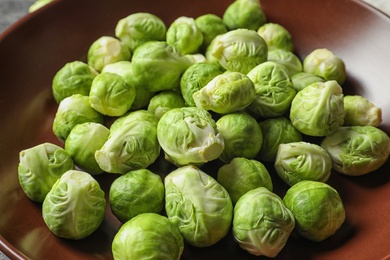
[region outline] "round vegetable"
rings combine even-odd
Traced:
[[[276,23],[265,23],[257,29],[258,34],[264,39],[268,46],[269,50],[278,49],[282,49],[291,52],[294,50],[294,46],[291,35],[287,29],[281,25]]]
[[[185,102],[182,96],[179,92],[175,91],[164,91],[159,93],[152,97],[149,104],[147,109],[155,115],[158,120],[168,111],[174,108],[178,108],[183,107],[185,106]]]
[[[273,49],[268,52],[268,61],[272,61],[276,62],[285,66],[288,72],[290,77],[298,73],[301,73],[303,69],[303,66],[301,61],[298,56],[296,56],[293,52],[285,50],[286,49]]]
[[[239,29],[240,28],[244,28],[252,30],[256,30],[262,25],[266,22],[266,18],[265,14],[262,9],[259,0],[237,0],[228,6],[223,15],[223,22],[225,23],[229,30]]]
[[[221,17],[218,16],[214,14],[205,14],[200,16],[195,19],[195,23],[198,28],[202,33],[203,37],[203,42],[201,48],[204,51],[207,47],[216,36],[220,34],[226,33],[228,30],[226,26]]]
[[[376,127],[380,125],[382,121],[382,113],[381,108],[377,107],[367,99],[359,95],[345,95],[344,98],[344,111],[345,109],[344,125],[349,126],[363,126],[368,125]]]

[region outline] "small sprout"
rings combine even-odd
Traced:
[[[281,25],[276,23],[265,23],[257,30],[258,34],[264,39],[268,46],[269,50],[280,49],[282,49],[291,52],[294,50],[294,44],[292,40],[292,36],[291,35],[287,29]]]
[[[377,107],[367,99],[361,96],[357,95],[345,95],[344,98],[344,108],[345,112],[344,123],[345,126],[363,126],[368,125],[376,127],[380,125],[382,121],[382,113],[381,108]]]
[[[256,30],[266,22],[266,17],[258,0],[237,0],[228,6],[223,15],[223,22],[225,23],[229,30],[233,30],[241,28],[244,28],[252,30]]]

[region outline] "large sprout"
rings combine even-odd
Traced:
[[[241,197],[235,206],[232,232],[235,240],[238,242],[239,246],[251,254],[258,256],[263,255],[269,257],[276,257],[284,247],[295,226],[295,221],[293,213],[285,206],[281,198],[274,193],[263,187],[259,187],[248,192]]]
[[[346,175],[355,176],[363,175],[374,171],[380,168],[388,159],[390,152],[390,138],[385,132],[378,128],[371,126],[346,126],[341,127],[332,134],[324,138],[321,145],[331,156],[333,163],[333,169],[338,172]]]
[[[138,12],[129,15],[119,20],[115,28],[115,36],[119,38],[132,52],[139,46],[146,42],[151,41],[164,41],[166,36],[167,29],[165,24],[160,18],[153,14],[145,12]]]
[[[227,32],[228,30],[222,18],[214,14],[209,13],[200,16],[195,19],[195,23],[198,28],[202,33],[203,37],[203,42],[201,46],[201,50],[204,51],[216,36]]]
[[[344,62],[342,59],[331,51],[325,48],[317,49],[314,50],[306,56],[303,62],[303,68],[305,72],[311,73],[321,77],[328,81],[331,80],[335,80],[341,85],[343,84],[346,78],[346,70]]]
[[[281,144],[280,143],[274,165],[276,171],[280,178],[286,183],[291,186],[303,180],[309,180],[325,182],[329,179],[332,168],[332,161],[330,156],[327,151],[317,144],[305,142],[301,141],[302,142],[296,142]]]
[[[60,141],[65,141],[72,129],[78,124],[89,122],[93,122],[102,124],[104,120],[103,115],[98,112],[92,108],[89,102],[89,97],[80,94],[76,94],[66,98],[60,102],[56,112],[52,127],[53,133],[57,136]]]
[[[140,214],[145,213],[160,213],[163,207],[164,199],[164,185],[160,176],[147,169],[136,170],[130,171],[114,180],[110,187],[109,194],[109,199],[110,207],[114,215],[123,223]]]
[[[230,228],[233,215],[233,206],[228,192],[213,178],[198,168],[192,165],[188,165],[179,168],[169,173],[165,178],[165,189],[166,201],[165,208],[168,218],[177,226],[185,241],[194,246],[199,247],[205,247],[213,245],[226,236]]]
[[[371,102],[362,96],[358,95],[345,95],[344,98],[344,111],[345,109],[344,125],[349,126],[355,126],[353,125],[363,126],[368,125],[376,127],[380,125],[382,121],[382,113],[381,108],[377,107]]]
[[[74,170],[69,170],[62,175],[53,186],[42,203],[42,211],[43,219],[47,226],[56,236],[64,238],[78,240],[86,237],[92,234],[100,225],[105,215],[106,207],[106,203],[104,191],[100,187],[99,183],[89,174],[85,172]]]
[[[197,26],[194,19],[190,17],[182,16],[174,20],[167,30],[166,38],[166,42],[171,45],[175,46],[182,54],[190,54],[197,53],[201,46],[203,42],[203,35],[201,30]]]
[[[247,75],[255,85],[256,92],[256,96],[253,102],[248,106],[248,110],[260,117],[267,118],[275,117],[284,115],[290,107],[292,101],[296,94],[296,92],[292,84],[291,79],[287,70],[283,65],[272,61],[267,61],[258,65],[250,71]]]
[[[97,72],[94,68],[87,64],[81,61],[73,61],[67,63],[59,70],[58,70],[53,78],[52,85],[53,96],[56,102],[59,103],[65,98],[74,94],[80,94],[88,96],[89,94],[93,79],[97,76]]]
[[[131,52],[119,39],[109,36],[102,36],[96,40],[92,43],[88,50],[87,56],[88,64],[98,71],[100,72],[106,65],[125,60],[130,60],[131,56]]]
[[[252,30],[256,30],[266,22],[266,17],[258,0],[237,0],[228,6],[223,15],[223,22],[225,23],[229,30],[239,29],[240,28],[244,28]]]
[[[162,41],[149,41],[137,48],[134,52],[132,60],[132,65],[134,74],[139,83],[149,90],[149,91],[156,92],[164,90],[171,90],[180,86],[180,77],[188,67],[192,65],[191,61],[176,48]]]
[[[85,122],[77,125],[73,128],[65,141],[64,147],[73,160],[76,165],[81,169],[93,175],[103,173],[103,170],[99,166],[95,158],[95,152],[101,148],[107,140],[109,136],[110,132],[108,128],[101,124],[92,122]]]
[[[291,52],[294,50],[294,45],[291,34],[289,32],[286,28],[279,24],[275,23],[266,23],[257,29],[258,34],[264,39],[268,46],[269,50],[278,49],[282,49]]]
[[[122,225],[116,234],[112,242],[112,251],[114,259],[155,259],[176,260],[180,258],[184,249],[184,241],[176,226],[172,224],[170,220],[166,217],[155,213],[143,213],[133,218]]]
[[[193,94],[201,89],[209,83],[213,79],[217,76],[223,73],[217,65],[205,62],[197,63],[190,66],[183,74],[180,81],[180,87],[181,93],[185,101],[188,106],[196,106],[196,105],[193,99]]]
[[[257,122],[253,117],[248,114],[244,112],[237,112],[224,115],[217,120],[216,123],[217,128],[224,140],[225,147],[222,153],[219,158],[226,163],[230,162],[233,158],[240,157],[244,157],[250,159],[254,158],[257,155],[261,148],[263,140],[263,137],[261,129]]]
[[[237,29],[217,36],[214,39],[206,50],[206,57],[208,61],[215,63],[219,65],[226,70],[239,72],[246,74],[257,65],[267,60],[268,48],[264,40],[255,31],[247,29]]]
[[[344,222],[345,220],[345,212],[344,205],[337,191],[332,187],[326,183],[315,181],[306,180],[297,183],[288,189],[283,199],[283,201],[286,206],[294,215],[296,224],[295,227],[297,234],[309,240],[317,242],[322,241],[336,233]]]
[[[221,154],[224,148],[224,142],[223,138],[217,129],[215,122],[212,118],[211,114],[202,108],[192,107],[184,107],[170,110],[163,115],[158,122],[157,131],[158,140],[165,154],[167,160],[179,166],[189,164],[201,165],[207,162],[218,158]]]
[[[226,71],[222,74],[217,76],[201,89],[193,94],[193,99],[197,107],[200,107],[220,114],[224,114],[241,111],[252,103],[255,98],[256,92],[254,84],[249,77],[239,72]]]
[[[178,108],[183,107],[185,106],[185,102],[180,92],[174,91],[162,91],[151,98],[147,110],[151,112],[155,115],[157,119],[159,119],[168,111],[174,108]]]
[[[71,157],[63,148],[51,143],[43,143],[21,151],[19,154],[18,175],[18,179],[22,189],[27,196],[32,200],[38,202],[43,202],[43,201],[47,194],[51,189],[53,185],[65,172],[74,168],[74,163]]]
[[[267,169],[264,164],[256,160],[240,157],[236,157],[229,162],[231,163],[225,164],[218,169],[217,181],[227,190],[231,198],[234,206],[240,198],[240,197],[251,190],[255,189],[259,187],[263,187],[269,190],[269,191],[273,191],[273,185],[271,177]]]
[[[129,123],[139,122],[146,121],[153,124],[157,127],[158,120],[157,119],[153,113],[149,111],[140,109],[142,110],[140,110],[132,111],[122,116],[115,119],[112,123],[110,127],[110,133],[111,135],[123,125]]]
[[[321,82],[317,82],[310,85],[298,92],[291,105],[290,114],[290,119],[293,125],[302,133],[311,136],[326,136],[331,134],[344,124],[344,108],[343,91],[337,81],[331,80],[332,81]]]
[[[290,51],[288,51],[284,49],[273,49],[268,51],[268,60],[276,62],[286,67],[291,77],[294,75],[303,71],[303,66],[301,61],[297,55]]]

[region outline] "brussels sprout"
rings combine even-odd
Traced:
[[[223,138],[217,129],[215,122],[212,118],[211,114],[202,108],[192,107],[183,107],[170,110],[163,115],[160,119],[157,126],[157,137],[162,149],[164,150],[166,159],[172,163],[180,166],[182,165],[191,164],[200,165],[218,158],[221,154],[224,148],[224,142]]]
[[[297,93],[296,97],[292,101],[290,112],[290,119],[295,128],[304,134],[311,136],[326,136],[331,134],[344,124],[344,111],[343,90],[337,82],[333,80],[331,81],[313,83]]]
[[[367,99],[361,96],[357,95],[345,95],[344,98],[344,108],[345,114],[344,121],[344,125],[348,126],[352,126],[356,125],[359,126],[363,126],[368,125],[376,127],[380,125],[382,121],[382,113],[381,108],[377,107]]]
[[[135,97],[133,102],[131,105],[130,110],[137,110],[143,108],[147,106],[150,100],[154,95],[154,93],[148,90],[143,86],[138,83],[132,69],[132,63],[129,61],[120,61],[115,63],[106,65],[103,69],[101,73],[107,72],[116,74],[123,77],[126,82],[129,86],[134,86],[135,90]]]
[[[139,46],[146,42],[151,41],[163,41],[165,40],[167,28],[163,21],[160,18],[153,14],[144,12],[130,14],[130,15],[119,20],[115,28],[115,36],[119,38],[132,52]]]
[[[140,214],[145,213],[160,213],[163,207],[164,193],[164,185],[160,176],[147,169],[140,169],[131,171],[115,179],[110,187],[109,194],[109,201],[111,209],[114,215],[123,223]]]
[[[196,106],[196,105],[193,99],[193,93],[199,90],[205,86],[214,78],[219,75],[223,73],[217,65],[209,63],[197,63],[190,66],[183,74],[180,81],[180,89],[183,97],[185,101],[188,106]]]
[[[252,81],[244,73],[227,71],[222,74],[217,76],[201,89],[193,94],[193,99],[197,107],[200,107],[220,114],[224,114],[241,111],[252,103],[255,97],[256,93],[255,87]]]
[[[222,136],[224,140],[225,147],[222,153],[219,158],[226,163],[230,162],[233,158],[238,157],[244,157],[250,159],[254,158],[257,155],[261,148],[263,140],[263,137],[261,129],[256,120],[248,114],[243,112],[241,113],[233,113],[224,115],[216,121],[216,125],[218,130]]]
[[[52,187],[55,182],[60,178],[63,173],[74,168],[74,162],[68,153],[60,147],[51,143],[43,143],[21,151],[19,154],[18,175],[18,179],[22,189],[27,196],[32,200],[38,202],[43,202],[45,197]]]
[[[237,29],[217,36],[214,39],[208,47],[205,54],[208,61],[219,65],[226,70],[239,72],[246,74],[252,69],[261,63],[265,62],[267,60],[268,50],[266,43],[255,31],[246,29]]]
[[[232,230],[235,241],[238,241],[239,246],[251,254],[258,256],[263,255],[269,257],[276,257],[284,247],[295,226],[295,221],[292,213],[283,203],[282,198],[263,187],[259,187],[244,194],[238,201],[234,209],[233,229]]]
[[[287,70],[283,65],[271,61],[267,61],[253,68],[247,75],[255,85],[256,92],[256,96],[253,102],[248,107],[249,111],[258,116],[265,118],[275,117],[283,115],[287,112],[290,107],[292,101],[295,96],[296,92],[292,84],[292,82]]]
[[[263,141],[262,146],[258,154],[258,158],[262,161],[267,162],[274,162],[277,152],[279,145],[283,143],[297,142],[302,141],[302,135],[292,124],[290,120],[282,116],[281,117],[271,118],[265,120],[260,122],[259,125],[262,131],[263,137]]]
[[[106,205],[105,195],[98,182],[89,174],[85,172],[74,170],[69,170],[62,175],[53,186],[42,203],[42,211],[43,219],[49,230],[59,237],[77,240],[84,238],[92,234],[99,226],[103,220],[105,215]]]
[[[110,129],[110,133],[111,135],[117,130],[124,124],[138,122],[145,121],[154,124],[156,128],[157,126],[158,120],[152,112],[145,110],[139,110],[135,111],[132,111],[118,118],[111,124]]]
[[[326,82],[324,81],[326,80],[321,77],[310,73],[304,72],[300,72],[295,74],[291,77],[293,84],[293,85],[297,92],[312,84],[312,83],[321,82]]]
[[[174,20],[167,30],[166,37],[166,42],[171,45],[175,46],[182,54],[190,54],[198,52],[198,51],[201,46],[203,42],[203,35],[201,30],[197,27],[194,19],[190,17],[182,16]]]
[[[179,92],[173,91],[164,91],[157,94],[153,97],[152,97],[148,106],[147,110],[153,113],[156,117],[158,119],[169,110],[176,108],[184,107],[185,106],[185,102],[182,96]]]
[[[380,168],[388,159],[390,151],[390,138],[386,133],[378,128],[371,126],[353,126],[347,127],[341,127],[332,134],[324,138],[321,145],[331,156],[333,163],[333,169],[338,172],[346,175],[355,176],[363,175],[374,171]]]
[[[97,150],[101,148],[108,138],[110,133],[109,129],[102,124],[90,122],[86,122],[77,125],[73,128],[65,141],[65,149],[71,157],[76,165],[81,169],[93,175],[103,173],[103,171],[97,163],[94,155]]]
[[[296,74],[302,72],[303,68],[302,62],[301,61],[298,56],[291,52],[283,49],[273,49],[268,52],[268,59],[269,61],[273,61],[278,63],[284,65],[289,73],[290,77],[291,77]]]
[[[112,131],[108,139],[101,148],[95,152],[95,158],[100,168],[106,172],[113,173],[123,174],[133,170],[146,168],[152,164],[157,158],[160,152],[160,146],[157,139],[157,126],[155,122],[145,121],[135,121],[129,120],[125,123],[123,122],[116,127],[115,131]]]
[[[92,67],[85,63],[80,61],[71,61],[73,62],[66,63],[55,75],[53,79],[52,86],[53,96],[56,102],[59,103],[65,98],[74,94],[80,94],[88,96],[94,78],[98,74]]]
[[[30,13],[34,12],[44,6],[52,2],[54,0],[37,0],[29,7],[28,12]]]
[[[205,56],[203,54],[199,53],[194,53],[196,54],[189,54],[185,55],[190,61],[193,64],[205,62],[207,62],[207,60]]]
[[[269,191],[273,191],[273,185],[271,177],[266,167],[260,162],[256,160],[241,157],[237,157],[233,159],[232,158],[231,162],[220,167],[218,171],[217,180],[228,192],[232,200],[234,206],[241,197],[242,196],[249,191],[255,189],[259,187],[263,187],[269,190]]]
[[[332,161],[327,151],[317,144],[305,142],[293,142],[279,145],[277,155],[274,163],[275,169],[280,178],[286,183],[291,186],[303,180],[308,180],[326,182],[330,176],[332,168]]]
[[[165,178],[165,194],[166,200],[165,209],[168,217],[178,228],[185,241],[194,246],[199,247],[205,247],[213,245],[226,236],[230,228],[233,215],[233,206],[228,192],[213,178],[195,166],[191,165],[187,165],[177,169],[168,174]]]
[[[303,68],[304,72],[311,73],[321,77],[328,81],[331,80],[335,80],[341,85],[343,84],[346,78],[346,70],[345,65],[342,59],[329,50],[324,48],[322,49],[316,49],[310,53],[306,56],[303,62]]]
[[[106,72],[100,74],[93,80],[89,96],[89,101],[92,108],[104,115],[111,116],[121,116],[125,114],[130,108],[134,100],[136,95],[136,91],[134,86],[127,84],[123,77],[113,73]]]
[[[202,33],[203,37],[203,42],[201,46],[202,51],[203,49],[204,51],[207,47],[216,36],[228,32],[228,30],[226,26],[221,17],[218,16],[214,14],[209,13],[200,16],[195,19],[195,23],[198,28]]]
[[[143,213],[133,218],[121,226],[114,238],[112,244],[112,251],[114,259],[154,259],[175,260],[180,259],[182,253],[184,249],[184,241],[177,228],[171,223],[167,217],[153,213]]]
[[[59,140],[64,141],[68,136],[73,127],[79,124],[87,122],[93,122],[102,124],[104,121],[103,115],[98,112],[92,108],[89,102],[89,97],[79,94],[75,94],[68,97],[61,101],[57,109],[53,123],[52,127],[53,133],[57,136]]]
[[[295,230],[297,234],[309,240],[317,242],[324,240],[338,231],[345,219],[345,211],[343,203],[337,191],[329,185],[325,183],[316,181],[305,180],[297,183],[288,189],[283,199],[283,201],[286,206],[293,214],[295,218]]]
[[[256,30],[266,22],[266,18],[265,14],[262,9],[259,0],[236,0],[228,6],[223,15],[223,22],[225,23],[229,30],[232,30],[240,28],[244,28],[252,30]]]
[[[88,50],[87,57],[88,64],[100,72],[106,65],[125,60],[130,60],[131,56],[131,52],[119,39],[109,36],[102,36],[96,40],[92,43]]]
[[[269,51],[270,50],[277,49],[282,49],[291,52],[294,50],[294,44],[292,40],[292,36],[291,35],[287,29],[281,25],[276,23],[265,23],[257,29],[258,34],[264,39],[268,46]]]
[[[143,44],[136,49],[133,56],[132,61],[133,72],[140,84],[144,86],[148,90],[154,92],[173,89],[179,86],[181,76],[188,67],[192,65],[191,61],[184,55],[179,52],[175,47],[164,42],[154,41],[150,41]]]

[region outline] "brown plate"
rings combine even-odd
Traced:
[[[19,187],[17,175],[18,154],[20,150],[45,142],[61,143],[52,135],[51,126],[56,107],[51,95],[51,81],[55,72],[67,62],[79,59],[85,60],[87,49],[94,40],[103,35],[113,35],[115,26],[118,20],[134,12],[145,11],[158,15],[168,24],[178,17],[184,15],[194,17],[207,13],[221,14],[233,0],[168,0],[164,1],[106,0],[69,0],[55,2],[22,19],[0,36],[0,159],[0,250],[13,259],[111,259],[111,241],[120,224],[108,209],[105,219],[100,228],[91,236],[81,241],[70,241],[55,237],[46,227],[41,216],[41,204],[30,201]],[[332,50],[344,60],[347,66],[348,78],[343,87],[346,94],[356,93],[364,96],[383,109],[383,120],[382,129],[390,134],[390,64],[390,19],[380,12],[358,1],[348,0],[262,0],[262,5],[269,21],[280,23],[290,31],[294,38],[297,53],[301,58],[316,48],[325,47]],[[390,257],[390,166],[388,162],[378,171],[365,176],[351,178],[334,173],[328,182],[338,190],[345,204],[347,216],[346,222],[335,235],[320,243],[313,243],[293,235],[276,259],[382,259]],[[214,246],[201,249],[186,245],[182,259],[258,259],[241,250],[230,234]],[[160,158],[154,169],[162,174],[173,168]],[[106,192],[115,176],[106,174],[98,178]],[[286,188],[278,179],[273,179],[281,197]],[[208,172],[215,176],[215,167]]]

